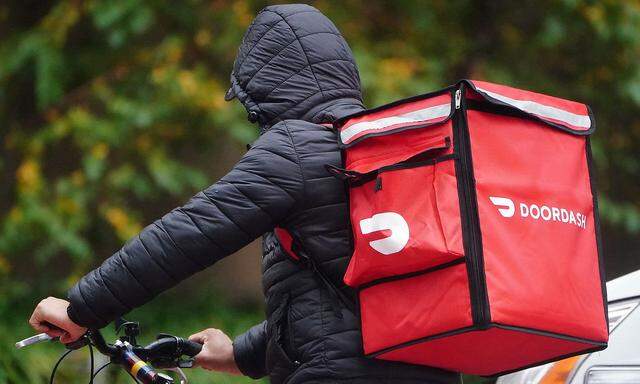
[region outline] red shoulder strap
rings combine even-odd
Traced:
[[[300,257],[296,255],[292,248],[293,242],[293,238],[289,232],[285,229],[277,226],[274,230],[274,233],[288,255],[294,260],[299,261]]]

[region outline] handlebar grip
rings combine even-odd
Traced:
[[[203,345],[196,342],[181,338],[180,337],[180,341],[182,352],[186,355],[192,357],[196,356],[202,349]]]

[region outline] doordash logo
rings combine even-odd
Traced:
[[[498,210],[500,214],[504,217],[512,217],[515,212],[515,206],[512,200],[507,198],[490,196],[490,199],[493,204],[499,207]]]
[[[586,228],[586,215],[581,213],[564,208],[537,204],[529,204],[521,202],[518,204],[520,217],[525,219],[529,218],[535,220],[552,221],[561,223],[574,225],[582,229]],[[504,217],[509,218],[514,216],[516,212],[516,205],[513,200],[505,197],[490,196],[489,198],[494,205],[498,208],[498,212]]]
[[[369,218],[364,219],[360,221],[360,227],[361,231],[364,235],[379,231],[387,230],[391,232],[390,236],[378,240],[370,241],[369,244],[373,249],[385,255],[390,255],[401,251],[407,245],[409,238],[409,226],[403,216],[395,212],[384,212],[376,214]]]

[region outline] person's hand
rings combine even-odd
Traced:
[[[66,344],[74,341],[81,337],[87,330],[87,329],[76,324],[68,317],[67,310],[69,303],[68,301],[52,297],[49,297],[42,300],[36,307],[30,318],[29,323],[36,331],[45,333],[52,337],[60,337],[60,341]]]
[[[236,364],[234,356],[232,341],[225,333],[218,329],[210,328],[189,336],[189,340],[199,343],[203,345],[201,352],[195,356],[195,365],[208,370],[223,372],[240,375],[241,373]]]

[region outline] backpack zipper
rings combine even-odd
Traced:
[[[460,170],[462,185],[462,196],[458,195],[462,202],[462,212],[463,228],[467,228],[468,236],[468,253],[467,257],[473,322],[482,328],[486,328],[490,322],[489,313],[484,266],[477,208],[477,200],[473,176],[470,139],[462,103],[462,86],[455,91],[454,99],[455,109],[455,127],[459,141],[457,144],[460,158]]]

